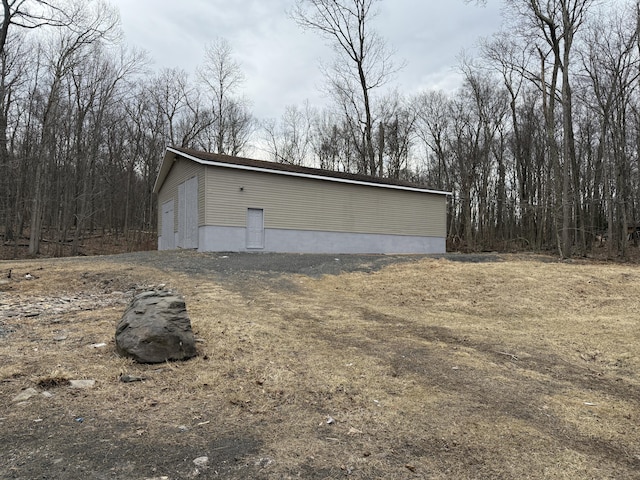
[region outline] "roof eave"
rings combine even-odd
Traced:
[[[154,189],[155,194],[159,191],[170,168],[174,161],[174,156],[169,159],[171,163],[167,168],[165,172],[163,172],[169,156],[169,152],[175,155],[179,155],[202,165],[217,166],[224,168],[253,171],[303,178],[315,179],[343,183],[391,189],[443,195],[452,195],[452,192],[447,192],[423,188],[372,182],[335,177],[306,173],[293,172],[246,165],[242,165],[217,161],[205,160],[181,151],[168,147]]]
[[[158,175],[153,189],[153,193],[158,194],[176,158],[175,155],[180,153],[170,149],[171,148],[167,148],[165,155],[162,161]]]

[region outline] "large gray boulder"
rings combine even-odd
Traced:
[[[121,355],[132,358],[141,363],[159,363],[171,360],[185,360],[196,355],[195,340],[191,327],[191,323],[186,310],[184,299],[180,296],[169,291],[155,290],[141,293],[135,296],[125,311],[123,316],[116,326],[116,348]]]

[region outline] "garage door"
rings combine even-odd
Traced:
[[[198,248],[198,180],[196,176],[178,185],[179,224],[178,225],[178,247],[188,249],[194,249]]]
[[[161,250],[168,250],[175,249],[174,217],[174,200],[165,202],[162,206],[162,231],[159,248]]]

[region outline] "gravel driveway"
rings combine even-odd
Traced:
[[[234,277],[238,280],[251,277],[273,278],[286,274],[299,274],[315,277],[326,275],[336,275],[346,272],[373,272],[392,264],[418,261],[423,258],[446,258],[452,261],[472,262],[477,263],[503,261],[499,254],[456,254],[418,255],[355,255],[260,253],[200,253],[188,250],[180,251],[159,251],[139,252],[102,257],[96,257],[96,261],[123,261],[133,264],[149,266],[222,280],[227,280]]]

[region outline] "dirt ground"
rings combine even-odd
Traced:
[[[0,261],[0,479],[182,479],[195,478],[254,479],[549,479],[639,479],[640,475],[640,267],[589,261],[562,262],[535,255],[361,256],[203,254],[190,252],[141,252],[116,256]],[[162,285],[185,296],[200,354],[189,362],[141,365],[117,356],[113,338],[116,324],[134,293]],[[95,380],[92,386],[74,389],[71,380]],[[121,383],[124,374],[146,378],[140,382]]]

